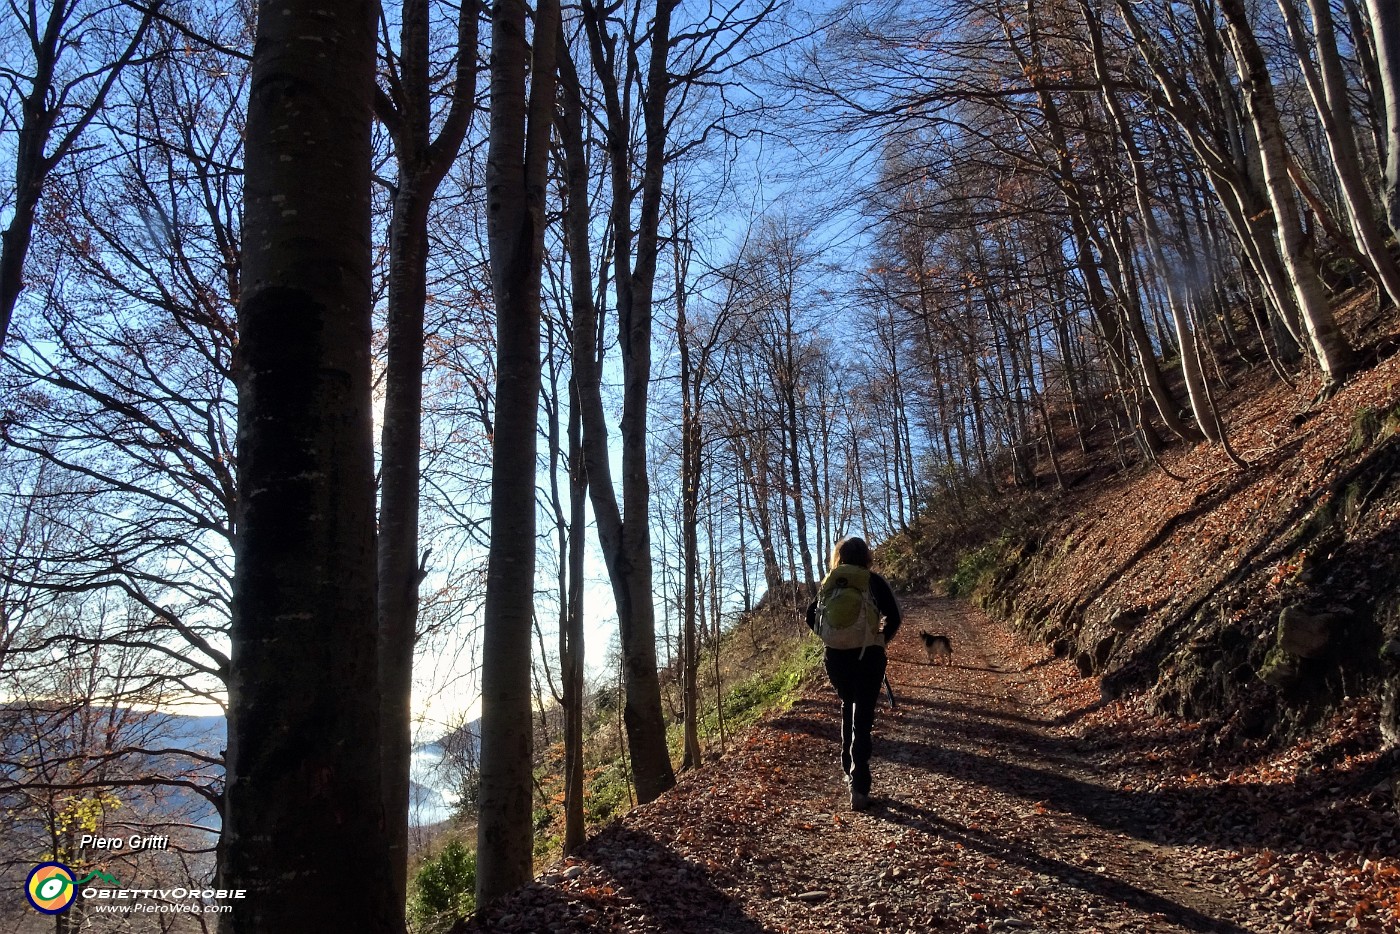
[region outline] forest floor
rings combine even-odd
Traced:
[[[875,726],[873,807],[852,812],[837,758],[840,710],[828,685],[815,682],[791,708],[762,719],[717,761],[682,776],[674,790],[602,830],[583,849],[457,930],[513,932],[842,932],[895,931],[1264,932],[1310,930],[1400,931],[1400,827],[1378,757],[1374,711],[1357,704],[1304,745],[1223,764],[1201,744],[1192,725],[1150,717],[1132,698],[1103,702],[1094,679],[1082,679],[1070,663],[1024,643],[965,602],[923,596],[905,600],[905,627],[891,648],[890,676],[898,707],[883,702]],[[950,634],[955,650],[951,665],[928,663],[917,635],[921,629]]]

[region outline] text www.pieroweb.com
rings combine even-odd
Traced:
[[[95,913],[132,914],[160,913],[165,914],[213,914],[226,913],[232,910],[232,905],[189,903],[124,903],[98,902],[88,904],[88,910]]]

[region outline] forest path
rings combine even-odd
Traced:
[[[898,707],[883,702],[875,729],[871,810],[852,813],[838,763],[839,709],[828,685],[812,688],[789,710],[760,722],[721,760],[682,777],[677,789],[599,833],[578,856],[557,866],[465,929],[503,931],[756,932],[887,931],[1271,932],[1310,929],[1393,931],[1397,910],[1395,819],[1339,802],[1327,812],[1333,831],[1313,838],[1308,807],[1320,806],[1316,791],[1291,782],[1277,788],[1243,775],[1209,781],[1179,757],[1192,742],[1189,729],[1116,713],[1067,664],[1023,644],[966,603],[927,597],[905,600],[905,627],[891,649],[889,672]],[[952,665],[929,665],[918,637],[921,628],[952,636]]]

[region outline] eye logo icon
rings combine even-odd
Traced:
[[[26,895],[33,908],[39,912],[52,915],[64,912],[71,906],[80,887],[96,880],[120,888],[120,881],[100,870],[92,871],[83,878],[75,880],[72,870],[64,864],[52,862],[38,865],[29,874],[26,884]]]
[[[26,884],[26,895],[30,903],[37,911],[47,914],[56,914],[66,911],[71,905],[76,895],[76,887],[74,875],[68,867],[60,863],[44,863],[35,867],[29,875]]]

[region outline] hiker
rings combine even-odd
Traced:
[[[806,614],[807,625],[826,643],[824,661],[826,672],[842,703],[841,764],[850,788],[851,809],[862,811],[870,805],[871,772],[869,767],[873,721],[887,665],[885,646],[895,635],[901,623],[900,609],[888,582],[870,569],[872,558],[870,548],[862,538],[851,536],[839,541],[832,553],[831,566]]]

